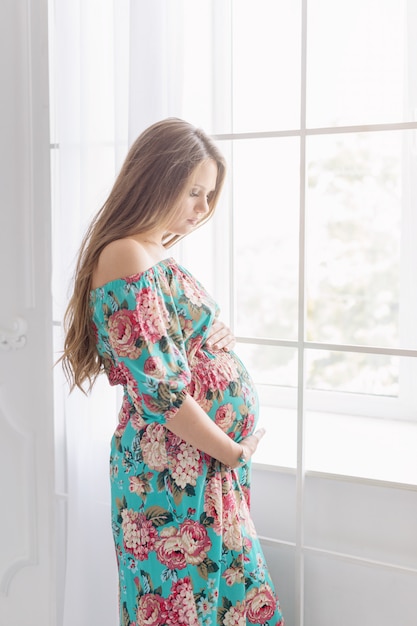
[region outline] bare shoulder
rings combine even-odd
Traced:
[[[94,289],[105,284],[110,281],[140,273],[145,271],[154,264],[154,260],[148,252],[140,243],[133,239],[129,238],[124,238],[109,243],[103,250],[100,255],[97,266],[93,273],[92,288]]]

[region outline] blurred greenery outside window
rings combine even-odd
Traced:
[[[417,264],[417,132],[417,5],[407,0],[358,0],[334,3],[330,0],[310,0],[304,2],[261,0],[254,9],[251,1],[228,2],[230,12],[224,11],[217,35],[217,57],[222,57],[220,75],[214,58],[214,115],[201,116],[201,123],[215,135],[229,162],[229,179],[223,207],[215,218],[215,287],[222,297],[239,339],[238,350],[260,390],[261,408],[271,440],[268,462],[279,464],[282,415],[292,426],[292,462],[296,463],[297,413],[302,385],[306,434],[316,427],[321,415],[359,417],[380,418],[413,424],[417,423],[417,401],[415,392],[417,343],[417,289],[413,269]],[[191,118],[199,105],[190,102]],[[336,445],[343,446],[343,435]]]
[[[367,418],[417,425],[416,372],[417,338],[417,245],[417,2],[411,0],[260,0],[255,4],[250,0],[174,0],[166,5],[166,43],[167,106],[169,114],[182,117],[212,133],[228,160],[227,184],[214,220],[181,244],[179,255],[215,296],[238,339],[237,349],[258,387],[261,406],[261,422],[267,422],[269,452],[260,451],[259,462],[295,467],[299,439],[304,437],[306,452],[314,440],[332,440],[331,424],[339,424],[338,416],[348,417],[334,455],[343,452],[345,430]],[[109,187],[127,146],[114,146],[104,132],[102,141],[94,140],[81,169],[88,194],[81,210],[93,211]],[[96,18],[92,3],[88,34],[88,58],[75,67],[87,72],[83,85],[96,94],[100,80],[111,93],[102,54],[110,54],[106,32]],[[53,151],[54,221],[73,219],[59,196],[60,149]],[[54,237],[55,281],[61,280],[62,246],[76,246],[80,236],[65,226],[65,238]],[[88,119],[113,121],[112,98],[102,97],[98,117],[95,97],[86,101],[93,110]],[[131,4],[124,0],[126,36],[115,60],[128,58],[128,32],[135,33],[128,9]],[[118,89],[119,109],[127,111],[128,93]],[[113,28],[113,3],[106,2],[109,33]],[[59,131],[72,141],[72,126],[60,122]],[[65,76],[58,53],[56,78]],[[62,302],[56,303],[55,319],[61,319]],[[114,63],[127,74],[128,63]],[[58,146],[60,137],[52,133],[52,144]],[[55,33],[58,48],[63,34]],[[127,126],[126,114],[117,122]],[[306,421],[299,421],[302,407]]]

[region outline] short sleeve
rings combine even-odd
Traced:
[[[111,384],[121,384],[139,415],[146,421],[166,422],[177,412],[186,395],[186,389],[191,379],[182,332],[170,283],[166,274],[156,266],[143,274],[131,278],[114,281],[92,292],[91,304],[93,312],[98,351]]]

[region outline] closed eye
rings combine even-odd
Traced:
[[[190,197],[199,197],[200,193],[198,190],[194,190],[190,191]],[[207,202],[210,202],[213,196],[213,192],[210,192],[210,193],[206,195],[206,198]]]

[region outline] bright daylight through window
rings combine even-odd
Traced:
[[[191,114],[212,130],[229,157],[231,179],[227,206],[230,211],[230,238],[216,254],[224,255],[216,266],[230,269],[228,308],[232,311],[240,352],[253,373],[260,391],[262,420],[269,433],[256,458],[262,464],[295,467],[303,455],[306,469],[416,484],[417,402],[413,387],[415,375],[417,299],[413,268],[416,264],[416,118],[417,6],[406,0],[359,0],[335,3],[330,0],[310,0],[306,3],[262,1],[255,8],[263,13],[262,28],[253,28],[252,3],[238,0],[213,23],[219,64],[214,58],[214,113],[210,118],[195,99],[186,99]],[[194,65],[185,75],[185,93],[190,76],[190,95]],[[193,47],[192,35],[186,35],[186,46]],[[221,231],[226,217],[218,216]]]
[[[214,222],[182,243],[179,251],[220,303],[224,320],[229,317],[238,341],[238,351],[256,381],[261,401],[261,422],[268,430],[255,458],[261,464],[316,471],[417,484],[417,401],[415,392],[417,344],[417,284],[415,280],[417,216],[417,3],[413,0],[260,0],[188,1],[167,5],[164,68],[168,114],[181,116],[215,136],[229,163],[228,181]],[[115,128],[108,92],[116,87],[116,108],[122,93],[120,80],[108,86],[111,51],[102,27],[95,29],[95,13],[85,43],[87,59],[78,67],[91,94],[100,80],[100,112],[95,105],[89,122],[81,125],[89,134],[81,174],[89,212],[96,209],[124,153],[126,145],[120,143],[115,161],[113,141],[126,121],[124,112]],[[117,55],[127,55],[122,36],[114,54],[115,70],[128,67]],[[73,127],[59,120],[60,155],[53,162],[64,159],[62,136]],[[69,202],[67,191],[54,215],[56,221],[70,219],[62,203]],[[100,18],[109,17],[109,32],[113,32],[111,2]],[[55,268],[59,268],[62,251],[57,242]],[[72,115],[70,92],[62,107]],[[61,65],[58,77],[69,75]],[[59,54],[66,52],[58,39]],[[110,58],[102,63],[103,50]],[[107,118],[111,132],[103,127]]]

